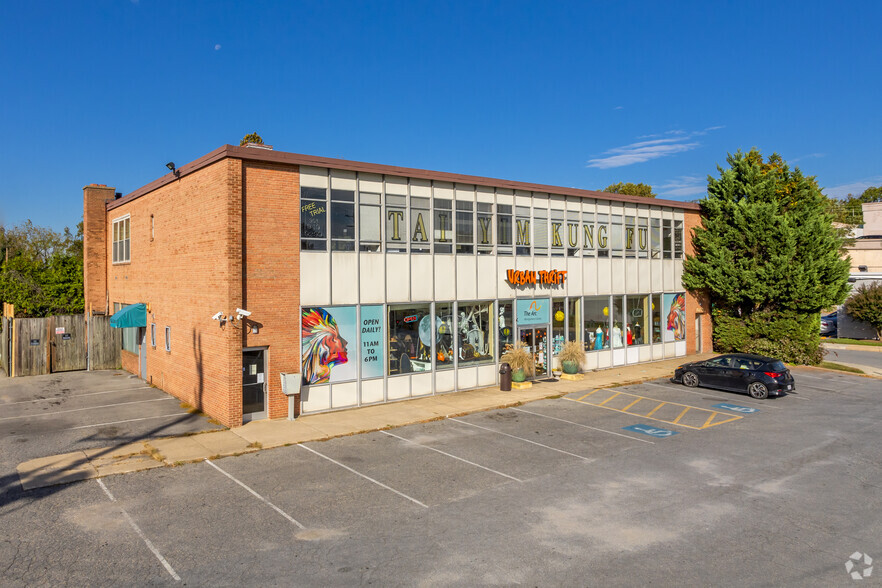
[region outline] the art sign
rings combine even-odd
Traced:
[[[550,299],[519,299],[516,301],[517,323],[518,327],[537,325],[547,325],[550,321]]]
[[[567,271],[557,270],[544,271],[544,270],[537,271],[529,270],[513,270],[511,269],[506,272],[507,281],[513,286],[528,285],[560,285],[565,282]]]

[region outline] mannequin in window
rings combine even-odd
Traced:
[[[604,345],[604,334],[602,329],[599,323],[595,331],[594,344],[594,349],[597,350],[603,349]]]
[[[618,323],[615,323],[612,332],[612,347],[623,347],[622,331]]]
[[[630,324],[629,323],[626,327],[626,341],[629,346],[634,344],[634,340]]]

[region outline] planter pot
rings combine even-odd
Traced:
[[[577,374],[579,370],[579,366],[577,362],[573,361],[562,361],[561,364],[563,372],[567,374]]]
[[[525,372],[523,368],[512,369],[512,382],[524,382],[526,378]]]

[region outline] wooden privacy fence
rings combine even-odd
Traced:
[[[4,318],[3,341],[9,340],[5,348],[9,357],[3,357],[3,367],[9,376],[39,375],[67,371],[93,369],[115,369],[121,367],[121,334],[119,329],[112,329],[109,324],[110,316],[92,316],[87,323],[85,315],[59,315],[43,318]]]

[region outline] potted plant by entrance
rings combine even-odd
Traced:
[[[533,374],[534,370],[534,362],[532,354],[528,352],[525,345],[521,341],[517,341],[512,345],[508,345],[500,360],[503,363],[508,363],[512,370],[512,382],[524,382],[527,376]]]
[[[558,356],[558,360],[560,367],[565,374],[577,374],[584,367],[585,359],[584,351],[581,344],[576,341],[567,341],[562,348]]]

